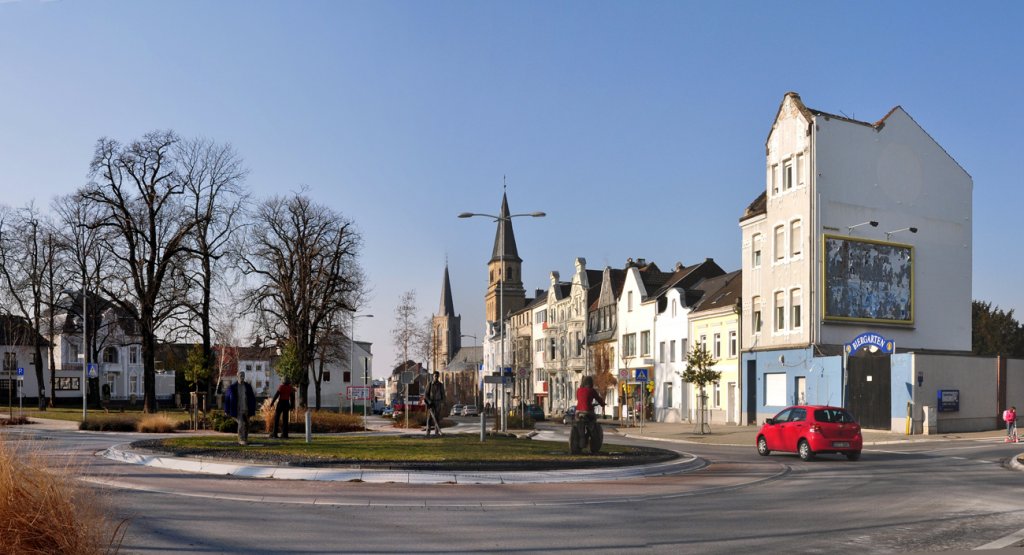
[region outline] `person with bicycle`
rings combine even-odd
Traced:
[[[593,411],[594,404],[599,405],[603,408],[605,405],[605,400],[596,390],[593,385],[593,376],[584,376],[581,381],[581,385],[577,390],[576,395],[577,399],[576,410],[576,418],[578,419],[582,417],[595,422],[596,416]]]
[[[570,452],[575,455],[587,449],[594,454],[599,452],[603,443],[603,433],[594,413],[594,404],[604,407],[605,401],[593,386],[593,376],[584,376],[577,391],[577,402],[573,425],[570,434]]]

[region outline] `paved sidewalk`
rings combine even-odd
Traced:
[[[645,423],[644,427],[617,426],[605,424],[606,428],[612,427],[618,433],[627,437],[697,444],[741,446],[755,446],[755,435],[761,426],[715,425],[711,427],[711,433],[702,435],[695,432],[695,426],[691,423]],[[877,430],[862,430],[865,445],[878,445],[960,439],[990,439],[994,440],[1005,438],[1006,433],[1003,428],[989,431],[938,434],[934,435],[909,435]]]

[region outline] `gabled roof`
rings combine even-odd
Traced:
[[[767,212],[767,190],[763,190],[755,200],[748,205],[743,214],[739,220],[741,222],[759,215],[765,215]]]
[[[445,370],[456,371],[471,369],[476,369],[483,361],[483,346],[471,346],[469,347],[462,347],[455,355],[446,367]]]
[[[0,345],[5,346],[33,346],[37,344],[44,346],[50,345],[43,337],[35,332],[30,322],[24,318],[12,315],[0,315]]]
[[[729,273],[704,280],[698,286],[703,292],[702,298],[693,306],[693,313],[735,306],[737,301],[742,296],[742,278],[741,271],[737,270]]]
[[[704,261],[687,267],[681,264],[677,265],[674,272],[669,275],[663,286],[651,295],[653,297],[660,297],[673,288],[687,288],[691,287],[700,280],[724,274],[725,272],[712,258],[708,258]]]

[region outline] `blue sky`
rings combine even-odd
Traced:
[[[389,334],[399,294],[415,288],[423,317],[437,310],[446,257],[464,333],[481,336],[493,222],[455,219],[463,211],[497,213],[505,175],[512,212],[546,211],[545,219],[516,220],[515,228],[527,290],[546,287],[552,269],[569,277],[575,256],[586,257],[589,268],[620,267],[628,257],[651,259],[664,268],[712,257],[727,270],[739,269],[739,215],[764,186],[764,142],[783,93],[797,90],[808,106],[873,122],[901,104],[974,178],[974,296],[1024,316],[1024,259],[1015,229],[1024,200],[1024,102],[1024,4],[1017,2],[338,2],[0,1],[0,202],[9,205],[42,204],[83,184],[95,142],[104,135],[127,141],[158,128],[233,144],[251,169],[247,184],[258,198],[308,187],[310,196],[354,219],[365,239],[363,264],[372,282],[371,318],[359,321],[358,339],[373,341],[377,377],[398,360]]]

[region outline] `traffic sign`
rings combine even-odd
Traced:
[[[635,377],[636,381],[641,382],[647,382],[649,378],[648,377],[648,370],[645,368],[636,368],[635,371]]]
[[[24,370],[24,368],[18,368],[16,372],[16,375],[20,377],[23,377],[25,373]]]
[[[629,370],[625,368],[623,368],[619,370],[619,378],[623,380],[624,380],[628,379],[629,375]]]
[[[98,365],[94,363],[88,363],[87,369],[88,377],[93,379],[98,377]]]

